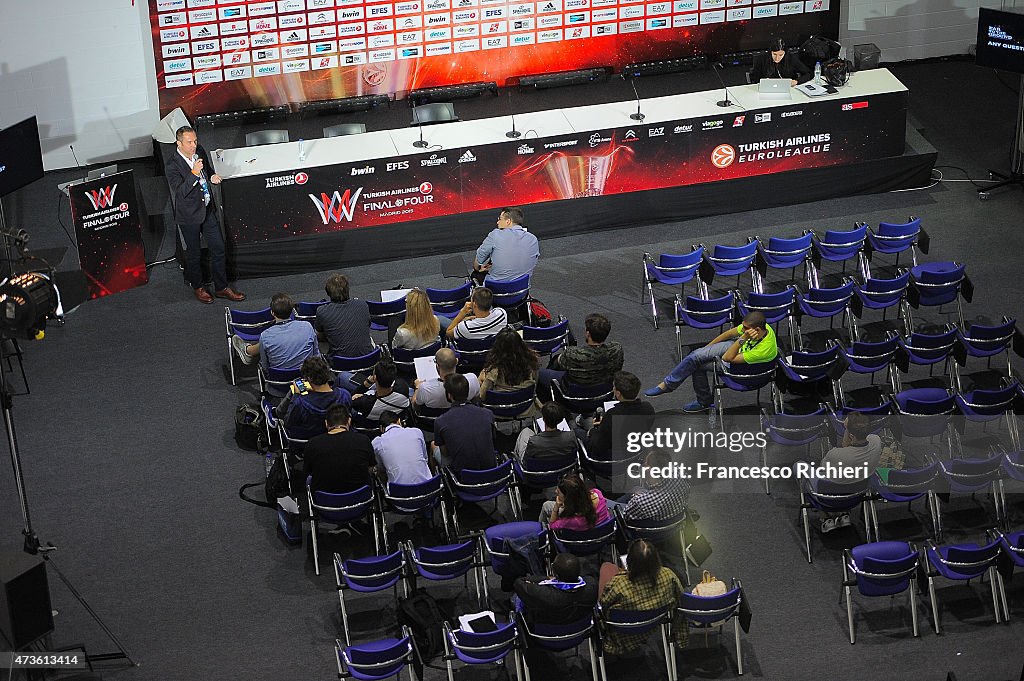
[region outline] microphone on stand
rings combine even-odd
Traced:
[[[725,99],[719,100],[716,104],[720,107],[731,107],[737,104],[734,102],[730,101],[729,96],[730,97],[728,89],[721,76],[719,71],[720,63],[715,62],[712,66],[725,92]]]
[[[635,78],[630,78],[630,82],[637,102],[637,111],[629,116],[633,120],[641,122],[645,119],[645,115],[641,111],[641,101],[635,83]]]
[[[428,142],[423,139],[422,127],[422,123],[418,114],[418,106],[414,105],[413,108],[413,117],[419,129],[419,140],[413,142],[413,146],[417,148],[426,148],[429,146]]]
[[[514,115],[514,109],[512,105],[512,91],[509,89],[508,96],[509,100],[510,116],[512,125],[512,129],[504,134],[507,138],[514,139],[521,137],[522,133],[517,130],[515,126]]]
[[[76,162],[77,167],[82,170],[82,167],[73,147],[73,145],[69,144],[69,148],[71,151]]]

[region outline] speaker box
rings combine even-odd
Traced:
[[[875,69],[879,67],[881,53],[879,48],[874,43],[868,43],[854,46],[854,66],[856,71]]]
[[[0,553],[0,582],[4,588],[0,602],[0,631],[14,650],[21,650],[38,639],[53,631],[52,610],[44,559],[19,552]]]

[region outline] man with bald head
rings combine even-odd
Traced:
[[[456,373],[458,359],[454,351],[448,348],[441,348],[435,354],[435,362],[438,374],[438,378],[420,379],[415,380],[415,390],[412,399],[414,406],[420,406],[436,409],[448,409],[451,405],[445,394],[444,381],[447,376]],[[469,385],[469,401],[478,397],[480,387],[478,377],[470,373],[465,375]]]

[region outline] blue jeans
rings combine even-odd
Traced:
[[[690,353],[665,377],[664,382],[670,390],[674,390],[689,377],[693,378],[693,386],[697,400],[701,405],[708,406],[713,403],[713,397],[708,382],[707,371],[713,368],[714,363],[718,361],[732,345],[734,341],[722,341],[722,342],[700,348]]]

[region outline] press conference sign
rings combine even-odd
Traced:
[[[71,186],[70,193],[72,216],[77,238],[81,266],[88,282],[91,298],[97,298],[128,289],[148,282],[148,273],[145,266],[139,209],[133,172],[129,170]]]

